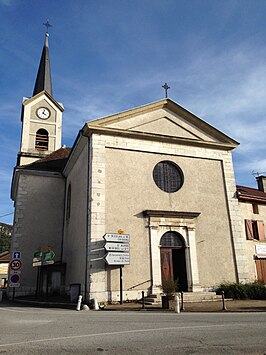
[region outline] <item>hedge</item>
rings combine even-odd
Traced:
[[[259,282],[256,282],[252,283],[243,284],[235,283],[224,283],[219,286],[216,293],[220,294],[222,290],[223,292],[224,290],[225,298],[242,299],[247,299],[266,300],[266,288],[264,284]]]

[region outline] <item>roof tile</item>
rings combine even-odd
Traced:
[[[266,192],[264,192],[255,188],[248,187],[244,186],[237,185],[236,187],[237,187],[238,198],[243,200],[246,199],[246,200],[251,198],[260,200],[265,200],[266,203]]]
[[[20,168],[32,170],[49,171],[54,171],[61,172],[65,166],[66,163],[70,153],[71,149],[72,148],[65,147],[67,148],[61,148],[53,152],[45,157],[26,165],[22,166]]]

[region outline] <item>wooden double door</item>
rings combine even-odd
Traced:
[[[185,252],[185,248],[181,247],[170,247],[168,248],[164,247],[160,247],[161,267],[161,273],[162,279],[171,280],[177,281],[179,287],[179,291],[188,291],[187,274],[186,265]]]

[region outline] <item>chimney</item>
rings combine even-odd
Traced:
[[[266,176],[261,175],[261,176],[256,177],[258,186],[258,190],[265,192],[266,192]]]

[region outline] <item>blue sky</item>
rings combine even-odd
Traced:
[[[31,97],[44,41],[45,28],[42,24],[48,19],[52,25],[49,41],[54,98],[64,104],[63,143],[71,147],[78,131],[86,121],[118,112],[158,100],[164,97],[162,86],[166,81],[170,86],[169,97],[242,144],[234,151],[234,163],[237,184],[256,187],[256,182],[252,172],[266,173],[265,141],[266,105],[266,1],[262,0],[82,0],[45,0],[0,0],[0,88],[0,216],[1,222],[12,223],[13,204],[9,197],[12,173],[19,147],[21,126],[20,117],[22,96]]]

